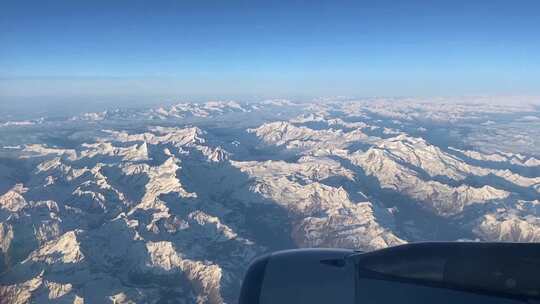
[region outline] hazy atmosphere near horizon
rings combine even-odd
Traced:
[[[0,3],[0,303],[236,303],[245,271],[252,259],[275,250],[303,248],[343,248],[369,251],[420,241],[465,241],[540,242],[540,1],[203,1],[129,1],[7,0]]]

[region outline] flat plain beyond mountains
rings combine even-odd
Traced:
[[[113,109],[67,117],[50,116],[21,120],[6,116],[0,118],[0,303],[236,303],[244,271],[254,257],[276,250],[307,247],[335,247],[371,250],[417,241],[485,241],[540,242],[540,106],[485,97],[481,98],[424,100],[408,98],[352,100],[325,99],[307,102],[280,100],[241,103],[230,101],[183,103],[158,107]]]

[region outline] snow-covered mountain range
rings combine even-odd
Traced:
[[[540,118],[539,107],[483,98],[474,101],[438,100],[431,102],[411,99],[325,100],[305,102],[280,100],[246,103],[231,102],[184,103],[147,109],[115,109],[93,113],[83,113],[74,117],[0,122],[0,303],[235,303],[244,271],[254,257],[274,250],[304,247],[336,247],[372,250],[414,241],[454,240],[540,242],[540,144]]]

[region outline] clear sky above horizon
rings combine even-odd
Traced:
[[[3,0],[0,12],[0,102],[9,102],[10,98],[64,98],[102,96],[150,96],[162,98],[200,96],[302,96],[339,95],[360,96],[504,94],[521,95],[540,95],[540,1],[459,0],[449,1],[182,1],[93,0],[89,1],[55,0],[43,1]]]

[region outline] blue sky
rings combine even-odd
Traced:
[[[106,97],[122,98],[139,96],[156,98],[260,96],[270,97],[338,95],[359,96],[407,96],[501,94],[540,95],[540,1],[457,0],[451,1],[293,1],[177,1],[97,0],[88,1],[58,0],[40,1],[8,0],[1,3],[0,16],[0,102],[9,102],[10,98],[68,98],[75,102],[77,98]]]

